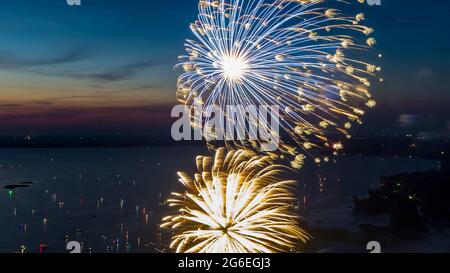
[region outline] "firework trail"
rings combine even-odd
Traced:
[[[263,253],[288,251],[295,248],[300,241],[306,242],[310,238],[308,234],[300,228],[291,203],[295,198],[291,191],[296,181],[284,180],[280,177],[288,169],[280,165],[276,165],[269,156],[257,156],[253,151],[241,150],[227,152],[225,148],[219,148],[214,158],[199,156],[197,160],[198,173],[192,179],[187,173],[179,173],[180,181],[185,187],[185,193],[173,193],[172,198],[168,200],[169,205],[178,210],[176,214],[164,218],[162,227],[170,229],[174,232],[171,248],[175,248],[176,252],[225,253]]]
[[[189,107],[199,103],[203,109],[209,106],[218,107],[227,115],[226,105],[279,105],[281,132],[271,132],[267,120],[259,121],[259,126],[282,139],[279,151],[295,156],[295,165],[300,166],[305,154],[311,155],[310,151],[319,149],[337,152],[343,148],[341,141],[343,136],[350,138],[349,130],[354,123],[360,123],[366,108],[373,108],[377,103],[372,98],[369,89],[381,68],[362,59],[368,49],[376,44],[376,40],[371,36],[373,29],[362,24],[365,18],[363,13],[350,16],[341,13],[339,8],[352,4],[334,0],[200,0],[198,20],[190,26],[197,39],[185,41],[187,55],[179,57],[180,63],[176,67],[183,70],[178,80],[177,98]],[[256,149],[262,145],[257,141],[250,144]],[[243,140],[240,147],[249,147]],[[316,162],[321,162],[325,158],[316,158]],[[356,4],[362,0],[351,0]]]

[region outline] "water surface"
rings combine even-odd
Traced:
[[[42,250],[48,252],[65,252],[66,241],[76,240],[83,243],[83,251],[102,252],[168,252],[169,233],[159,230],[162,216],[167,213],[167,207],[163,204],[169,193],[180,188],[176,174],[178,170],[195,171],[195,156],[199,154],[209,155],[206,149],[198,147],[166,147],[162,148],[95,148],[73,149],[0,149],[0,186],[29,182],[34,184],[15,190],[0,190],[0,252],[38,252]],[[336,158],[336,162],[318,167],[309,164],[297,174],[299,204],[305,227],[318,236],[303,250],[314,252],[365,252],[365,243],[369,240],[379,240],[383,242],[385,251],[448,251],[450,243],[445,231],[431,232],[419,240],[410,241],[393,237],[389,234],[367,234],[358,228],[358,223],[386,224],[389,219],[384,216],[370,217],[354,214],[350,206],[352,196],[366,194],[369,189],[376,186],[380,176],[412,171],[434,169],[438,164],[432,160],[350,156]]]

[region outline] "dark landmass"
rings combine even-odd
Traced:
[[[0,148],[71,148],[94,147],[158,147],[181,146],[205,146],[204,141],[174,141],[170,135],[151,136],[149,135],[136,135],[116,134],[113,135],[65,136],[67,135],[53,136],[0,136]],[[431,138],[419,136],[409,136],[356,136],[352,139],[344,142],[345,149],[344,150],[345,154],[353,155],[374,156],[387,156],[410,157],[423,158],[441,160],[449,157],[450,149],[450,136],[440,136]]]
[[[128,135],[119,134],[115,135],[100,135],[78,136],[7,136],[0,136],[0,148],[81,148],[92,148],[96,147],[100,148],[105,147],[157,147],[180,146],[197,146],[204,145],[203,141],[185,141],[177,142],[172,140],[170,136],[161,136],[157,137],[145,135]]]
[[[450,226],[450,172],[448,160],[442,161],[441,170],[432,170],[427,172],[405,173],[381,178],[379,187],[375,190],[369,191],[369,196],[364,198],[354,197],[354,210],[357,212],[363,212],[369,215],[382,214],[389,214],[391,219],[389,229],[395,231],[409,231],[418,232],[425,231],[429,227],[446,226]],[[361,228],[366,230],[383,229],[386,227],[377,227],[366,225],[360,225]]]
[[[34,184],[33,182],[22,182],[15,184],[11,184],[3,186],[3,189],[8,190],[15,190],[19,188],[26,188]]]
[[[27,185],[7,185],[3,187],[3,189],[8,190],[14,190],[20,188],[25,188],[30,186]]]

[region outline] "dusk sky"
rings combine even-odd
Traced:
[[[168,123],[170,106],[177,103],[175,99],[177,73],[173,68],[184,49],[183,43],[185,38],[192,38],[189,28],[197,13],[197,0],[152,1],[146,0],[82,0],[82,5],[78,7],[67,6],[66,0],[0,0],[0,135],[27,134],[50,134],[75,132],[80,134],[122,132],[154,133],[153,129]],[[385,82],[372,91],[380,104],[368,118],[381,121],[373,124],[372,129],[378,131],[384,122],[399,122],[402,127],[421,121],[416,130],[428,130],[425,125],[433,126],[435,130],[450,131],[450,68],[450,29],[450,2],[444,0],[424,1],[416,0],[406,1],[382,0],[382,5],[378,7],[360,4],[355,0],[348,0],[356,3],[348,8],[350,12],[364,12],[370,25],[374,27],[378,43],[377,48],[384,56],[381,63]],[[436,124],[430,124],[431,117]]]

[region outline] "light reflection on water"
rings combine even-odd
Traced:
[[[23,150],[18,149],[0,150],[0,187],[23,182],[34,182],[31,186],[10,191],[0,190],[0,252],[38,252],[42,250],[49,252],[65,252],[66,242],[74,240],[83,242],[83,251],[104,252],[166,252],[169,233],[159,230],[160,220],[165,213],[164,199],[178,186],[176,170],[195,171],[195,155],[208,153],[206,149],[198,147],[165,147],[159,148],[33,149]],[[373,217],[369,219],[353,214],[350,206],[352,196],[365,194],[372,187],[376,186],[380,176],[409,171],[436,169],[436,162],[428,160],[349,156],[336,159],[337,163],[324,165],[319,168],[310,164],[300,171],[297,178],[299,182],[299,204],[294,204],[305,219],[308,228],[322,235],[309,245],[306,251],[365,251],[363,243],[367,238],[358,228],[358,222],[385,223],[386,217]],[[435,249],[431,242],[423,242],[422,249]],[[402,250],[401,244],[391,246],[392,251]],[[404,242],[403,247],[411,247]]]

